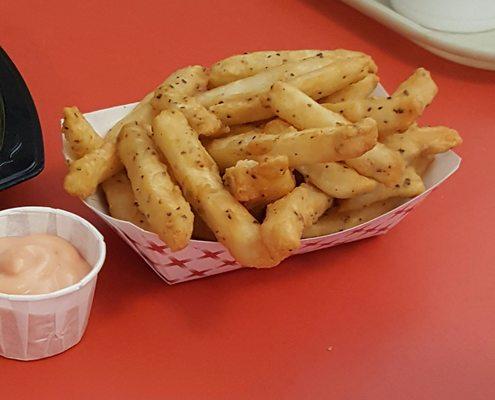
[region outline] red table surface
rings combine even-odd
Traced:
[[[0,193],[0,209],[25,205],[45,205],[74,211],[93,222],[105,236],[108,247],[108,259],[100,275],[89,326],[81,343],[66,353],[46,360],[26,363],[0,359],[0,397],[8,399],[167,398],[196,399],[495,399],[495,318],[494,171],[495,73],[458,65],[438,58],[338,1],[160,1],[80,2],[18,0],[0,2],[0,41],[24,75],[39,110],[46,149],[46,168],[38,178]],[[430,69],[441,90],[421,121],[426,124],[444,124],[458,129],[466,141],[457,151],[463,158],[461,169],[388,235],[292,258],[275,269],[259,271],[247,269],[174,286],[166,286],[133,251],[80,202],[62,192],[62,179],[66,170],[60,150],[59,120],[63,106],[76,104],[85,112],[138,100],[174,69],[192,63],[210,64],[217,59],[246,50],[346,47],[371,54],[379,66],[382,83],[391,90],[419,65]]]

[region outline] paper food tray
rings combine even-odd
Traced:
[[[156,234],[145,231],[128,222],[115,219],[108,214],[108,208],[103,194],[100,190],[83,201],[86,205],[105,221],[123,240],[129,244],[163,280],[169,284],[183,282],[242,268],[234,259],[221,243],[197,240],[191,240],[189,245],[182,250],[173,253]],[[430,166],[424,177],[426,191],[389,212],[353,228],[340,232],[315,238],[303,239],[300,248],[292,254],[302,254],[386,233],[399,222],[436,188],[458,169],[461,159],[452,150],[437,156]],[[120,119],[128,113],[137,103],[118,106],[84,114],[95,130],[103,135]],[[375,91],[375,96],[387,96],[385,90],[379,85]],[[64,141],[64,155],[69,158],[69,150]]]

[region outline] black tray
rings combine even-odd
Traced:
[[[0,190],[2,190],[38,175],[44,167],[44,154],[41,130],[39,120],[33,100],[26,85],[19,72],[4,50],[0,46]]]

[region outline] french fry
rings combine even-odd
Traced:
[[[350,211],[365,207],[376,202],[385,200],[392,197],[401,197],[403,198],[416,196],[422,193],[426,189],[420,176],[416,173],[412,167],[407,167],[403,175],[400,183],[393,187],[388,187],[382,184],[378,184],[373,191],[353,198],[342,200],[339,207],[339,212]]]
[[[379,81],[379,78],[376,74],[370,73],[360,80],[324,98],[320,99],[320,103],[334,103],[354,100],[358,100],[363,99],[369,97],[376,87]]]
[[[209,109],[221,122],[228,126],[242,124],[267,119],[273,116],[273,113],[269,106],[266,106],[260,96],[252,96],[245,99],[232,100],[224,102],[211,106]]]
[[[254,134],[246,133],[213,140],[207,145],[207,149],[221,170],[234,165],[240,160],[257,158],[261,156],[269,156],[284,155],[288,157],[290,167],[295,168],[303,165],[343,160],[358,157],[373,147],[376,143],[377,134],[375,121],[368,118],[354,125],[344,125],[333,128],[311,129],[300,131],[282,133],[278,135],[268,134]]]
[[[121,171],[108,179],[102,183],[102,187],[109,206],[110,215],[114,218],[130,222],[144,230],[151,231],[151,228],[144,215],[139,209],[129,180],[125,171]]]
[[[327,109],[296,88],[287,83],[277,82],[273,86],[269,94],[271,108],[276,111],[277,115],[300,129],[319,128],[346,124],[350,122],[340,115]],[[346,160],[346,164],[354,169],[362,175],[376,180],[390,186],[397,183],[404,171],[406,165],[397,152],[389,149],[382,144],[378,143],[373,148],[359,157]],[[306,168],[302,173],[308,176],[309,181],[328,193],[340,193],[344,196],[350,197],[351,191],[350,183],[361,183],[360,187],[356,187],[355,192],[359,193],[371,186],[369,181],[366,185],[366,179],[359,179],[352,171],[346,170],[341,166],[337,165],[330,168],[327,163],[326,168],[315,167]],[[336,174],[346,172],[346,175],[339,178]],[[352,177],[356,178],[351,180],[346,184],[345,179]],[[325,182],[325,190],[321,185]],[[319,186],[315,181],[321,182]],[[325,174],[330,174],[326,178]]]
[[[267,102],[276,115],[290,124],[299,129],[303,129],[332,127],[337,125],[350,124],[350,122],[341,115],[331,111],[320,105],[309,96],[291,84],[283,82],[275,82],[267,96]]]
[[[315,70],[300,75],[288,80],[289,83],[303,92],[312,98],[317,100],[330,95],[346,87],[351,84],[364,78],[369,72],[372,65],[369,57],[357,57],[348,59],[339,59],[332,63]]]
[[[403,133],[394,134],[384,139],[384,144],[393,150],[398,152],[403,159],[409,164],[422,155],[431,155],[445,152],[461,144],[463,140],[455,130],[443,126],[429,127],[420,127],[413,125],[408,130]]]
[[[423,109],[431,103],[438,92],[438,87],[431,77],[430,72],[423,68],[418,68],[408,79],[401,83],[401,84],[393,94],[395,96],[401,94],[414,96],[420,100]]]
[[[270,134],[278,134],[289,131],[296,131],[297,129],[293,126],[285,121],[279,118],[274,118],[276,119],[271,120],[264,125],[262,129],[263,133]]]
[[[345,118],[323,107],[301,91],[289,84],[281,82],[276,82],[269,93],[270,105],[277,115],[300,129],[330,127],[350,123]],[[329,195],[338,198],[348,198],[371,191],[376,185],[375,181],[360,175],[354,170],[339,163],[327,163],[320,164],[311,164],[298,167],[298,171],[305,177],[306,181],[310,182]],[[360,157],[365,157],[368,152]]]
[[[114,125],[108,132],[104,139],[105,142],[116,142],[118,136],[123,126],[129,123],[136,122],[142,125],[150,125],[153,118],[155,114],[154,110],[150,103],[150,102],[153,97],[154,93],[152,92],[147,95],[125,116]]]
[[[358,58],[344,59],[339,59],[332,63],[323,67],[298,76],[293,73],[287,77],[287,74],[281,76],[280,81],[288,80],[288,82],[313,98],[317,99],[342,88],[367,74],[370,63],[369,59],[363,57]],[[213,112],[227,125],[247,123],[269,118],[276,114],[276,109],[270,108],[270,97],[266,95],[266,91],[269,89],[268,85],[258,92],[246,95],[223,99],[217,104],[208,108]],[[259,76],[254,76],[246,79],[254,78]],[[310,59],[301,61],[305,62]],[[221,87],[213,90],[221,89]]]
[[[319,50],[303,50],[281,51],[260,51],[248,53],[240,55],[235,55],[219,61],[214,64],[211,68],[209,87],[212,88],[224,85],[234,81],[255,75],[265,70],[290,62],[298,61],[307,58],[316,56],[320,54],[324,57],[334,60],[340,58],[348,58],[362,56],[365,54],[358,52],[340,49],[327,51]]]
[[[405,131],[422,113],[425,107],[430,104],[438,91],[438,89],[429,72],[423,68],[419,68],[405,81],[401,84],[391,97],[386,98],[374,98],[351,101],[345,101],[333,104],[329,103],[322,104],[327,108],[335,112],[339,112],[351,121],[356,121],[366,117],[371,117],[377,121],[380,136],[380,140],[392,133],[401,132]]]
[[[176,100],[192,96],[205,91],[208,83],[209,75],[207,69],[200,65],[192,65],[178,70],[173,73],[155,90],[151,103],[155,110],[159,111],[164,110],[169,108],[170,104],[169,100],[171,95]]]
[[[229,127],[230,129],[229,134],[231,135],[235,135],[248,132],[261,132],[262,130],[261,126],[259,124],[253,123],[244,123],[246,124],[233,125]]]
[[[231,56],[221,60],[212,65],[210,75],[210,79],[208,84],[209,88],[213,88],[228,84],[228,83],[255,75],[267,69],[279,66],[288,62],[292,62],[315,56],[324,51],[316,50],[298,50],[294,51],[260,51]]]
[[[288,158],[284,156],[278,156],[274,157],[267,157],[259,162],[254,160],[242,160],[237,162],[235,166],[226,169],[223,178],[226,187],[238,201],[244,202],[248,209],[255,208],[272,202],[284,196],[295,188],[295,180],[289,168],[288,162]]]
[[[136,122],[141,125],[151,125],[152,118],[157,114],[151,103],[156,92],[152,92],[147,95],[125,116],[114,125],[108,132],[104,139],[105,147],[104,151],[94,150],[78,160],[78,165],[70,168],[64,182],[64,187],[69,194],[83,198],[87,197],[95,192],[98,185],[106,179],[122,169],[122,164],[118,159],[116,146],[114,145],[123,126],[129,123]],[[204,76],[205,72],[201,66],[183,68],[173,73],[163,82],[162,87],[169,85],[169,89],[177,94],[190,95],[206,87],[206,82]],[[193,71],[198,75],[197,81],[192,79],[184,84],[182,81],[183,77],[189,78]],[[86,182],[78,182],[78,180],[84,178]],[[202,85],[199,83],[202,78],[204,82]],[[97,163],[98,167],[94,168]]]
[[[115,143],[121,128],[128,123],[133,122],[145,124],[149,124],[154,114],[149,101],[152,96],[151,92],[127,115],[118,122],[112,127],[104,138],[102,146],[89,152],[82,157],[70,164],[68,172],[64,180],[64,189],[71,195],[85,198],[93,194],[96,190],[98,185],[116,173],[122,170],[123,166],[118,157]]]
[[[225,133],[220,120],[197,101],[192,95],[205,91],[208,80],[208,73],[205,67],[194,65],[178,70],[157,89],[151,103],[155,110],[160,111],[167,109],[179,109],[186,117],[192,128],[196,130],[199,134],[207,136],[217,136]]]
[[[361,175],[351,168],[342,163],[334,162],[330,163],[323,163],[307,165],[298,167],[298,171],[303,175],[306,181],[312,184],[330,196],[336,198],[342,199],[354,197],[372,191],[377,185],[376,181]]]
[[[315,56],[300,61],[290,62],[267,70],[252,76],[235,81],[225,85],[207,91],[196,96],[198,101],[206,107],[228,101],[244,99],[265,93],[269,90],[271,85],[278,80],[284,80],[301,75],[325,66],[333,62],[333,60],[319,56]]]
[[[115,142],[105,142],[102,147],[96,149],[88,153],[82,157],[72,162],[69,166],[69,171],[64,180],[64,190],[71,195],[82,198],[86,198],[94,193],[98,185],[118,172],[123,168],[122,164],[119,159],[117,153]]]
[[[303,233],[303,238],[309,238],[322,236],[346,230],[371,220],[381,215],[390,211],[403,203],[406,200],[402,198],[390,198],[385,200],[374,203],[366,207],[347,212],[339,212],[336,207],[330,209],[321,216],[316,223],[307,227]]]
[[[332,205],[332,198],[311,185],[303,183],[288,194],[282,198],[268,205],[265,219],[261,227],[261,231],[263,239],[273,257],[279,259],[283,259],[290,256],[291,252],[299,248],[302,234],[304,229],[316,222],[321,215]]]
[[[118,141],[118,152],[121,159],[126,168],[139,209],[146,217],[153,231],[170,247],[173,252],[186,247],[192,235],[194,218],[190,206],[183,197],[180,189],[172,180],[165,165],[161,162],[156,148],[153,142],[149,137],[145,128],[135,124],[127,124],[122,128]]]
[[[164,82],[154,91],[145,96],[131,112],[123,118],[113,127],[110,130],[104,140],[116,140],[122,127],[127,124],[132,122],[136,122],[141,125],[151,125],[151,121],[157,113],[156,110],[160,110],[159,104],[160,94],[165,93],[178,97],[194,96],[207,88],[208,74],[206,68],[198,65],[182,68],[174,72],[166,78]]]
[[[84,117],[77,107],[65,107],[63,111],[64,113],[64,119],[62,127],[63,134],[68,143],[75,158],[79,158],[99,147],[103,144],[103,140]]]
[[[195,131],[190,128],[185,117],[180,112],[173,110],[162,111],[153,121],[153,139],[168,161],[179,184],[182,188],[186,197],[214,233],[217,239],[226,246],[239,263],[246,266],[259,267],[266,267],[276,265],[280,260],[271,258],[261,238],[260,225],[250,214],[230,193],[223,185],[218,169],[214,161],[202,145]]]
[[[373,148],[359,157],[347,160],[346,159],[346,164],[354,169],[362,175],[371,178],[388,186],[393,186],[399,182],[406,166],[406,164],[397,152],[392,150],[382,143],[377,143]]]
[[[164,94],[162,99],[168,99],[168,103],[169,107],[166,109],[174,109],[179,110],[183,113],[191,127],[199,134],[210,137],[220,136],[229,131],[229,129],[223,126],[221,120],[213,113],[197,102],[197,100],[193,97],[182,97],[169,94]]]
[[[355,122],[367,117],[373,118],[377,122],[380,140],[393,133],[405,131],[421,114],[423,107],[421,101],[413,95],[400,94],[391,97],[383,98],[370,98],[359,100],[340,102],[342,103],[326,103],[322,104],[325,108],[341,114],[351,122]]]

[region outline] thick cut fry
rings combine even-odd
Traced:
[[[272,87],[268,95],[271,107],[278,116],[300,129],[332,127],[339,125],[350,124],[345,118],[323,107],[307,95],[288,83],[277,82]],[[312,164],[298,167],[298,171],[304,175],[306,181],[310,182],[329,195],[338,198],[347,198],[371,191],[377,183],[372,180],[361,176],[355,171],[341,164],[328,162],[321,164]]]
[[[186,117],[190,125],[194,129],[200,134],[207,136],[217,136],[225,133],[220,120],[215,115],[210,112],[194,98],[190,96],[200,93],[205,90],[208,80],[208,73],[205,67],[197,65],[184,68],[177,71],[173,74],[157,89],[151,102],[152,106],[158,111],[169,109],[179,109]]]
[[[221,120],[214,114],[198,103],[195,98],[184,98],[183,100],[178,102],[177,106],[187,118],[189,123],[193,129],[201,135],[212,137],[217,137],[229,132],[228,128],[223,126]]]
[[[311,71],[288,80],[288,82],[312,98],[317,100],[330,95],[344,88],[353,83],[362,79],[369,73],[371,65],[369,57],[358,57],[347,59],[339,59],[330,64],[315,70]]]
[[[304,176],[305,180],[309,182],[330,196],[336,198],[344,199],[354,197],[372,191],[377,185],[376,181],[361,175],[351,168],[341,163],[334,162],[332,163],[324,163],[308,165],[299,167],[298,170]]]
[[[346,124],[350,122],[340,115],[323,107],[301,91],[287,83],[278,82],[272,86],[269,96],[271,105],[278,115],[290,123],[301,129],[318,128]],[[361,174],[390,186],[397,183],[404,171],[405,163],[396,152],[377,142],[374,148],[357,158],[346,160],[346,164],[353,168]],[[335,192],[347,193],[350,188],[347,184],[341,188],[338,184],[344,182],[345,176],[337,178],[337,173],[344,171],[342,166],[335,166],[327,173],[331,173],[328,179],[324,178],[325,169],[318,169],[319,173],[312,178],[313,169],[307,169],[305,173],[313,183],[316,179],[321,182],[327,180],[326,189]],[[348,171],[346,176],[352,175],[352,171]],[[350,182],[359,183],[356,179]],[[333,184],[333,190],[329,187]]]
[[[134,122],[149,125],[154,114],[154,112],[149,102],[152,96],[151,92],[127,115],[114,125],[108,132],[103,141],[104,144],[99,148],[93,150],[69,165],[69,171],[64,180],[64,187],[68,194],[82,198],[85,198],[93,194],[96,190],[98,185],[114,174],[120,171],[123,167],[118,157],[115,143],[121,128],[127,123]]]
[[[118,159],[116,146],[112,146],[116,141],[122,127],[129,123],[136,122],[144,126],[149,126],[156,112],[151,103],[156,92],[152,92],[147,95],[124,117],[115,124],[108,132],[104,139],[104,143],[109,143],[103,151],[94,150],[78,160],[79,164],[74,168],[71,166],[64,182],[64,186],[69,194],[83,198],[87,197],[95,192],[98,184],[122,169],[122,165]],[[207,80],[203,76],[204,74],[203,67],[187,67],[169,76],[164,82],[162,86],[172,85],[171,91],[178,94],[189,95],[196,94],[198,90],[204,89]],[[186,84],[181,81],[182,77],[186,76],[191,68],[204,80],[203,87],[198,83],[191,85],[192,80]],[[84,177],[85,182],[77,182]],[[95,164],[99,165],[95,169]],[[84,174],[79,173],[84,170]]]
[[[316,99],[340,89],[355,80],[359,79],[367,73],[369,66],[369,59],[363,57],[358,58],[346,59],[340,59],[331,64],[305,74],[299,76],[288,80],[291,84],[310,96]],[[276,114],[276,109],[270,108],[270,98],[266,92],[269,88],[265,87],[260,92],[229,99],[223,100],[218,104],[211,106],[210,110],[216,114],[226,125],[238,124],[257,121],[269,118]],[[284,81],[288,77],[283,75],[279,80]]]
[[[197,96],[198,101],[207,108],[222,101],[225,102],[235,100],[244,99],[265,93],[269,90],[271,85],[278,80],[284,80],[301,75],[325,66],[333,62],[333,60],[317,56],[298,61],[289,63],[276,67],[270,69],[255,75],[229,83],[229,84],[212,89],[198,95]]]
[[[244,99],[232,100],[211,106],[209,109],[221,122],[228,126],[241,124],[263,120],[272,117],[273,113],[269,106],[264,104],[260,96],[252,96]]]
[[[261,238],[260,225],[250,214],[230,193],[223,185],[218,169],[214,161],[202,145],[195,131],[190,128],[185,118],[180,112],[173,110],[167,110],[160,113],[153,121],[153,139],[167,159],[173,171],[175,177],[182,188],[186,197],[214,233],[218,240],[226,246],[238,262],[245,266],[260,267],[266,267],[278,264],[280,259],[276,260],[271,258]]]
[[[267,101],[274,113],[280,118],[299,129],[321,128],[334,126],[340,124],[349,124],[349,121],[339,114],[331,111],[320,105],[310,97],[297,88],[288,83],[280,82],[276,82],[272,87],[267,97]]]
[[[455,130],[443,126],[431,127],[420,127],[413,125],[406,132],[391,135],[384,139],[384,144],[393,150],[397,151],[409,165],[417,158],[422,155],[430,155],[444,152],[461,144],[463,140]]]
[[[413,197],[422,193],[426,189],[420,176],[416,173],[412,167],[407,167],[404,173],[400,183],[393,187],[388,187],[382,184],[378,184],[374,190],[368,193],[352,198],[344,200],[340,203],[339,211],[350,211],[365,207],[378,201],[382,201],[392,197]]]
[[[329,127],[350,123],[344,117],[325,108],[295,87],[287,83],[277,82],[273,86],[269,94],[271,107],[279,116],[300,129]],[[306,181],[310,182],[329,195],[338,198],[349,198],[371,191],[377,185],[375,181],[359,175],[356,171],[338,163],[326,163],[322,164],[313,164],[299,167],[298,171],[304,175]],[[372,150],[360,156],[364,157]]]
[[[198,134],[210,137],[220,136],[221,135],[228,132],[228,128],[223,127],[221,120],[213,113],[197,102],[197,100],[193,97],[182,97],[171,94],[163,94],[162,99],[167,99],[168,109],[176,109],[182,112],[190,125]]]
[[[229,127],[230,129],[229,134],[231,135],[235,135],[248,132],[259,132],[263,131],[259,124],[251,123],[245,123],[247,124],[234,125]]]
[[[379,81],[379,77],[375,74],[368,74],[362,79],[332,94],[324,98],[320,99],[320,102],[325,103],[334,103],[347,101],[358,100],[366,98],[373,92],[377,85]]]
[[[164,110],[169,108],[169,96],[172,95],[175,100],[195,95],[206,90],[209,77],[207,69],[205,67],[198,65],[192,65],[178,70],[173,73],[155,90],[154,95],[151,101],[152,106],[158,111]]]
[[[422,104],[416,97],[411,95],[400,94],[391,97],[383,98],[370,98],[359,100],[349,101],[338,103],[324,103],[323,106],[335,112],[340,113],[350,121],[355,122],[367,117],[371,117],[377,122],[380,140],[393,133],[405,131],[421,114],[423,109]]]
[[[298,61],[307,58],[316,56],[320,54],[324,57],[334,60],[340,58],[345,58],[363,56],[364,54],[358,52],[340,49],[327,51],[317,50],[268,51],[260,51],[248,53],[240,55],[235,55],[219,61],[214,64],[211,69],[209,85],[210,89],[216,87],[257,74],[267,69],[279,66],[288,62]]]
[[[64,107],[64,119],[62,129],[63,135],[68,142],[75,158],[79,158],[99,147],[103,144],[103,140],[84,117],[77,107]]]
[[[125,116],[114,125],[108,132],[104,139],[107,142],[115,142],[123,126],[129,123],[136,122],[142,125],[150,125],[153,118],[156,113],[150,103],[150,102],[153,97],[153,91],[147,95]]]
[[[129,180],[125,171],[121,171],[103,182],[102,187],[109,206],[110,215],[114,218],[130,222],[144,230],[151,231],[151,228],[144,215],[139,209]]]
[[[272,87],[268,95],[270,106],[277,115],[300,129],[332,127],[351,123],[342,116],[324,108],[310,97],[288,83],[277,82]],[[332,197],[341,198],[349,198],[372,190],[377,182],[361,176],[353,170],[341,164],[328,162],[320,164],[312,164],[298,167],[298,171],[304,175],[306,181],[311,183]]]
[[[346,159],[346,164],[355,169],[356,171],[365,176],[371,178],[388,186],[393,186],[399,182],[404,172],[406,165],[405,163],[398,153],[390,149],[382,143],[377,143],[373,148],[359,157],[347,160]]]
[[[146,217],[153,231],[175,252],[187,246],[192,234],[194,218],[190,206],[183,197],[180,188],[175,185],[167,171],[167,167],[161,162],[153,142],[149,137],[145,129],[135,124],[128,124],[123,127],[118,140],[118,152],[121,159],[126,168],[139,209]]]
[[[302,184],[284,197],[268,205],[265,219],[261,227],[262,236],[273,257],[282,259],[290,256],[291,252],[299,248],[302,234],[304,229],[316,222],[321,215],[332,205],[332,198],[311,185],[306,184]]]
[[[288,162],[288,158],[284,156],[277,156],[275,157],[267,157],[259,162],[252,160],[240,160],[235,166],[226,169],[223,179],[227,188],[238,201],[245,202],[248,208],[255,208],[272,202],[284,196],[295,188],[295,180],[289,168]]]
[[[111,128],[105,138],[105,140],[116,140],[122,127],[126,124],[133,122],[137,122],[142,125],[150,125],[153,118],[156,114],[156,110],[160,110],[159,106],[155,109],[157,98],[159,99],[160,93],[164,92],[183,97],[188,96],[192,96],[206,89],[208,78],[208,73],[204,67],[198,65],[194,66],[189,66],[178,70],[168,76],[165,80],[155,91],[150,93],[141,100],[132,111]]]
[[[69,171],[64,180],[64,188],[69,195],[77,196],[84,199],[94,193],[98,185],[124,168],[118,157],[116,149],[116,144],[112,142],[105,142],[102,147],[96,149],[71,163],[69,167]]]
[[[257,158],[264,155],[269,156],[284,155],[288,157],[290,167],[294,168],[302,165],[343,160],[360,156],[376,144],[377,134],[375,121],[368,118],[354,125],[344,125],[333,128],[311,129],[300,131],[282,133],[278,135],[266,134],[253,134],[247,133],[214,140],[207,145],[207,149],[222,170],[235,164],[240,160]]]
[[[343,231],[369,221],[377,217],[394,209],[405,201],[403,198],[391,198],[386,200],[377,202],[363,208],[347,212],[338,212],[338,208],[332,208],[325,212],[316,223],[306,228],[303,233],[303,238],[317,237]]]
[[[423,68],[418,68],[408,79],[401,83],[401,84],[394,93],[394,96],[399,94],[416,96],[421,103],[423,109],[431,103],[438,92],[438,88],[431,76],[430,72]]]
[[[264,125],[262,129],[263,133],[270,134],[278,134],[286,132],[291,131],[293,132],[297,130],[295,127],[283,120],[279,118],[275,118],[275,119],[269,121]]]

